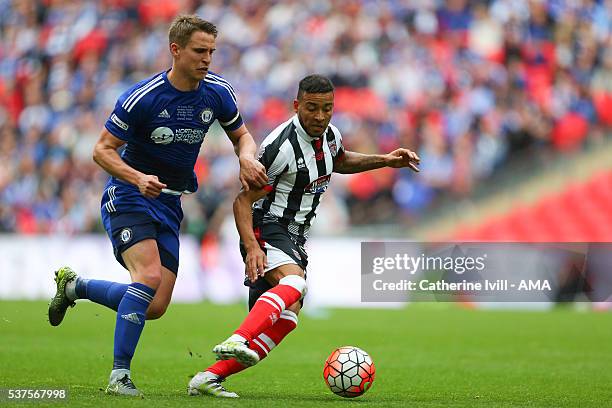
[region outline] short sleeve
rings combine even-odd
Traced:
[[[130,99],[132,96],[132,90],[129,90],[121,95],[117,101],[114,109],[105,124],[107,130],[116,137],[127,142],[133,141],[136,129],[140,120],[141,104],[134,105],[130,104]]]
[[[221,98],[221,108],[218,117],[219,122],[225,131],[232,131],[237,129],[244,124],[238,109],[236,94],[231,84],[221,77],[209,75],[211,80],[218,85],[220,90],[219,94]]]

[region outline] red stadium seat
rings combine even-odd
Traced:
[[[589,128],[587,120],[580,114],[572,112],[567,114],[558,121],[554,128],[551,136],[553,144],[558,150],[565,151],[573,150],[579,147],[586,136]]]
[[[560,193],[542,197],[539,201],[527,207],[517,207],[504,215],[495,217],[484,221],[478,226],[471,228],[463,226],[451,235],[453,241],[492,241],[521,242],[612,242],[612,171],[606,171],[595,175],[587,181],[579,184],[572,184]]]
[[[599,121],[608,126],[612,126],[612,93],[597,93],[593,95],[593,100],[598,117]]]

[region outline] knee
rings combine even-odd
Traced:
[[[138,273],[138,277],[136,281],[138,281],[143,284],[153,289],[157,290],[161,283],[162,278],[161,273],[161,267],[151,267],[142,270]]]
[[[301,295],[301,299],[305,296],[307,292],[307,285],[306,281],[303,276],[295,275],[288,275],[279,280],[279,284],[284,285],[290,286],[297,290]]]
[[[167,309],[168,305],[152,304],[151,304],[147,310],[146,317],[147,320],[153,320],[158,319],[164,315]]]

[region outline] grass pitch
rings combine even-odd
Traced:
[[[79,302],[60,327],[53,328],[46,321],[46,302],[0,302],[0,388],[69,388],[69,403],[35,403],[53,407],[65,406],[114,407],[252,406],[387,407],[601,407],[612,405],[612,313],[579,312],[567,307],[549,312],[464,310],[451,305],[435,304],[411,305],[402,310],[331,310],[324,319],[300,315],[300,326],[265,360],[255,367],[228,379],[227,388],[240,394],[241,399],[233,401],[186,396],[188,377],[214,361],[210,349],[240,323],[245,314],[244,306],[216,306],[208,304],[172,305],[162,320],[148,322],[132,365],[133,380],[146,395],[145,401],[106,396],[103,392],[112,363],[112,345],[115,314],[109,310],[88,302]],[[330,393],[322,379],[323,362],[333,349],[343,345],[356,345],[371,354],[377,367],[376,379],[371,390],[359,399],[345,400]],[[34,404],[20,403],[13,406],[30,406]],[[0,406],[10,405],[5,399]]]

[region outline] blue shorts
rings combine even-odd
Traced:
[[[179,230],[183,215],[180,200],[180,196],[162,193],[155,199],[148,198],[142,195],[137,187],[111,177],[107,183],[101,201],[101,214],[104,227],[111,241],[116,260],[127,269],[121,254],[133,245],[145,239],[155,239],[157,242],[161,264],[177,275],[179,262]]]

